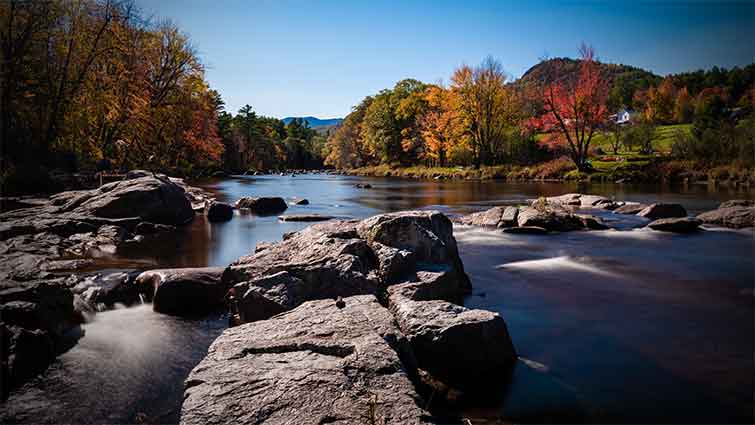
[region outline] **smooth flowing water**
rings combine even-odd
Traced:
[[[504,317],[521,360],[511,386],[500,390],[508,396],[504,407],[466,410],[468,418],[513,418],[524,421],[649,422],[703,423],[714,422],[753,422],[755,240],[751,231],[709,230],[690,235],[667,234],[640,229],[645,219],[602,212],[604,219],[619,230],[565,233],[541,236],[504,234],[494,231],[457,225],[455,232],[463,262],[475,288],[465,305],[498,311]],[[187,321],[153,313],[147,305],[99,313],[94,321],[85,325],[85,336],[44,375],[11,396],[5,407],[8,421],[96,423],[178,421],[184,378],[225,326],[225,316]],[[755,197],[754,193],[701,186],[679,187],[459,181],[416,181],[320,175],[240,177],[206,183],[221,200],[232,202],[243,196],[306,197],[311,204],[304,206],[291,205],[285,213],[313,213],[360,218],[383,212],[420,208],[459,214],[498,205],[523,203],[532,198],[578,192],[611,196],[618,200],[680,202],[693,214],[716,207],[722,200]],[[261,217],[237,212],[231,222],[210,224],[201,217],[175,234],[162,236],[143,246],[118,252],[136,268],[222,266],[253,250],[258,241],[279,241],[283,233],[303,228],[309,223],[280,222],[275,216]],[[372,184],[371,190],[354,188],[357,182]]]

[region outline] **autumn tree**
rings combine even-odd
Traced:
[[[653,123],[662,124],[667,124],[673,121],[674,113],[674,105],[676,90],[673,81],[669,78],[665,78],[658,88],[652,87],[648,90],[645,111],[645,118]]]
[[[470,139],[474,166],[478,168],[484,163],[492,163],[495,159],[501,145],[504,139],[507,126],[511,124],[509,104],[509,93],[506,87],[506,76],[500,63],[491,57],[486,57],[480,65],[475,67],[463,66],[455,71],[451,79],[451,89],[459,99],[458,105],[460,117],[467,129]]]
[[[692,99],[686,87],[684,87],[678,91],[675,101],[674,108],[674,120],[678,123],[688,123],[692,118],[694,110]]]
[[[352,168],[367,165],[371,159],[370,155],[363,142],[361,129],[364,117],[367,110],[373,101],[373,97],[368,96],[359,104],[354,107],[352,111],[329,137],[326,145],[324,149],[325,164],[340,169]]]
[[[451,144],[461,136],[458,130],[459,125],[458,100],[455,93],[443,87],[435,85],[429,85],[425,92],[425,98],[428,108],[420,118],[420,126],[423,138],[425,158],[429,164],[444,167],[447,161],[448,151]]]
[[[578,77],[570,80],[560,79],[546,84],[541,90],[541,96],[544,112],[538,118],[538,126],[549,135],[544,142],[551,146],[566,146],[569,156],[580,171],[586,171],[589,167],[587,160],[590,144],[594,135],[607,119],[606,101],[608,94],[608,81],[602,73],[595,57],[593,48],[583,44],[580,48],[581,59]]]

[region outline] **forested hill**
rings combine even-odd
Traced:
[[[580,60],[569,58],[553,58],[541,62],[533,66],[525,72],[519,81],[523,83],[532,82],[548,82],[555,76],[562,77],[566,75],[571,75],[576,76],[579,71]],[[609,79],[614,80],[620,78],[629,79],[644,80],[656,83],[663,78],[641,68],[622,64],[599,63],[599,65]]]
[[[613,107],[618,107],[622,105],[631,105],[633,94],[639,89],[646,89],[651,86],[656,86],[661,82],[662,77],[640,68],[622,64],[611,64],[597,62],[609,81],[612,88],[609,99],[609,103]],[[533,66],[515,83],[521,85],[527,85],[531,83],[548,83],[562,79],[576,79],[580,68],[580,60],[568,58],[553,58],[541,62]]]
[[[339,124],[344,120],[341,118],[321,119],[311,116],[305,117],[286,117],[281,120],[286,124],[287,124],[297,118],[304,120],[309,126],[309,127],[314,129],[318,127],[334,126]]]

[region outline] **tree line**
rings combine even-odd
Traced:
[[[615,134],[613,146],[616,153],[620,146],[641,146],[641,152],[650,153],[655,126],[693,123],[692,134],[680,133],[674,154],[686,158],[727,161],[752,158],[753,143],[751,133],[755,75],[755,65],[728,70],[715,67],[710,70],[672,75],[662,78],[636,68],[599,63],[591,46],[582,45],[579,60],[555,60],[535,72],[536,76],[510,82],[499,61],[489,57],[476,67],[462,66],[454,71],[448,84],[427,84],[411,79],[399,81],[394,87],[364,98],[329,138],[324,153],[326,164],[337,168],[350,168],[383,164],[394,166],[422,165],[431,166],[473,166],[509,164],[529,164],[566,155],[580,171],[590,170],[589,158],[594,150],[593,141],[598,134]],[[632,125],[626,128],[616,125],[615,113],[623,109],[632,110]]]
[[[247,105],[234,115],[226,111],[220,94],[211,88],[205,77],[205,68],[188,36],[171,22],[146,20],[131,0],[7,0],[0,3],[0,103],[1,167],[3,187],[13,180],[20,184],[45,170],[57,169],[69,172],[84,170],[147,168],[184,175],[195,175],[205,170],[221,168],[236,171],[253,169],[322,168],[322,155],[325,139],[300,119],[286,124],[277,119],[259,116]]]
[[[0,3],[0,132],[2,149],[0,163],[4,186],[19,169],[35,173],[40,167],[70,171],[102,168],[123,169],[144,167],[191,176],[212,169],[238,171],[328,167],[347,168],[373,165],[480,166],[506,164],[531,164],[566,155],[581,170],[588,170],[595,135],[612,131],[610,115],[622,107],[635,110],[639,123],[616,137],[616,147],[651,138],[653,125],[691,123],[692,132],[677,135],[673,155],[717,161],[754,158],[752,133],[755,65],[727,70],[722,68],[658,77],[636,68],[599,63],[592,49],[582,45],[579,60],[555,60],[559,66],[541,67],[537,77],[512,81],[498,61],[488,56],[477,66],[462,66],[454,71],[448,83],[429,84],[413,79],[400,80],[395,86],[364,98],[334,131],[322,135],[300,120],[285,122],[256,114],[250,105],[229,114],[219,93],[211,88],[205,77],[205,68],[188,36],[170,22],[145,19],[130,0],[7,0]]]

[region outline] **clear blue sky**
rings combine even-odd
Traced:
[[[476,64],[489,53],[501,61],[506,71],[516,79],[543,57],[575,56],[578,45],[583,41],[594,46],[601,61],[636,65],[662,75],[714,66],[729,67],[751,63],[755,57],[755,3],[649,2],[606,2],[474,1],[403,1],[171,0],[136,0],[145,15],[173,20],[190,36],[207,68],[208,82],[219,91],[232,113],[248,102],[260,114],[277,117],[313,115],[321,118],[344,117],[363,97],[392,85],[407,76],[427,82],[445,81],[459,64]]]

